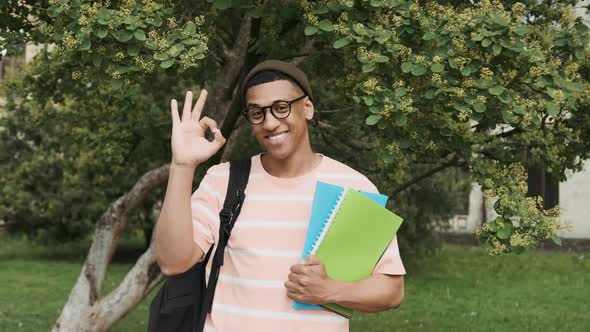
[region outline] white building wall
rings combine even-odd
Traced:
[[[560,218],[561,222],[571,222],[573,225],[573,230],[570,232],[563,232],[559,235],[566,238],[583,238],[590,239],[590,162],[586,162],[584,170],[569,176],[566,182],[560,183],[559,190],[559,202],[562,212]]]
[[[570,173],[566,182],[559,183],[559,204],[561,211],[559,219],[562,224],[571,223],[573,227],[572,231],[560,231],[559,236],[564,238],[581,239],[590,239],[590,162],[587,162],[583,171],[576,173]],[[450,225],[450,231],[457,233],[472,233],[485,221],[493,220],[497,215],[493,209],[493,205],[494,201],[489,200],[485,200],[481,188],[477,183],[473,183],[472,189],[469,196],[469,215],[458,215],[449,221]]]

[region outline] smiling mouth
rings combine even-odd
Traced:
[[[280,132],[282,133],[266,136],[267,139],[273,140],[277,140],[281,138],[289,132],[287,131],[283,131],[285,132]]]

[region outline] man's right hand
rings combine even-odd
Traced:
[[[207,160],[217,152],[224,145],[226,141],[214,120],[207,117],[200,118],[207,96],[207,90],[202,90],[198,99],[194,107],[191,111],[193,93],[189,91],[186,93],[185,102],[183,107],[182,118],[180,118],[178,110],[178,102],[174,99],[171,100],[171,106],[172,120],[173,124],[171,141],[172,153],[172,163],[178,166],[191,168],[195,168],[200,164]],[[208,127],[214,134],[214,141],[208,141],[204,135]]]

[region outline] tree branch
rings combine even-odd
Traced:
[[[250,16],[243,15],[240,25],[240,29],[237,35],[232,50],[223,56],[226,57],[226,64],[213,86],[212,91],[213,94],[212,103],[216,108],[215,116],[224,120],[229,112],[233,96],[235,86],[240,73],[244,65],[246,56],[251,29],[252,20]],[[229,134],[225,132],[222,134],[226,135]]]
[[[340,141],[344,144],[344,145],[349,146],[357,150],[371,150],[379,146],[376,144],[367,143],[356,140],[348,139],[350,140],[344,140],[340,138],[336,138]],[[324,129],[335,130],[336,128],[330,124],[324,121],[317,120],[316,122],[318,126],[320,129]],[[322,133],[323,135],[323,131],[321,131]]]
[[[98,311],[104,318],[100,323],[107,329],[124,316],[143,300],[146,296],[163,278],[162,274],[157,263],[155,243],[153,236],[149,248],[141,256],[133,267],[127,274],[119,286],[101,301]]]
[[[94,238],[81,272],[76,283],[71,291],[67,302],[54,326],[54,331],[71,330],[85,330],[79,325],[97,321],[103,318],[99,315],[100,303],[100,294],[109,263],[116,248],[117,243],[121,236],[126,225],[127,214],[143,202],[151,191],[158,187],[162,186],[168,177],[170,164],[167,164],[144,174],[137,182],[132,189],[113,203],[96,223]],[[149,262],[148,258],[155,259],[155,254],[148,251],[140,262],[136,269],[132,270],[137,275],[142,266],[141,262]]]
[[[392,192],[390,196],[392,197],[396,195],[411,186],[445,169],[453,166],[456,167],[462,166],[466,163],[463,161],[459,162],[457,158],[455,157],[450,160],[426,172],[395,188]]]
[[[298,53],[293,56],[292,57],[291,63],[297,66],[299,66],[304,59],[310,54],[313,49],[314,44],[314,40],[310,39],[308,39],[301,48]]]

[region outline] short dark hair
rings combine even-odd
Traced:
[[[254,86],[266,83],[282,80],[286,80],[290,82],[294,86],[304,93],[305,90],[293,79],[289,76],[281,72],[273,70],[264,70],[257,73],[244,84],[244,102],[245,100],[245,95],[248,89]]]

